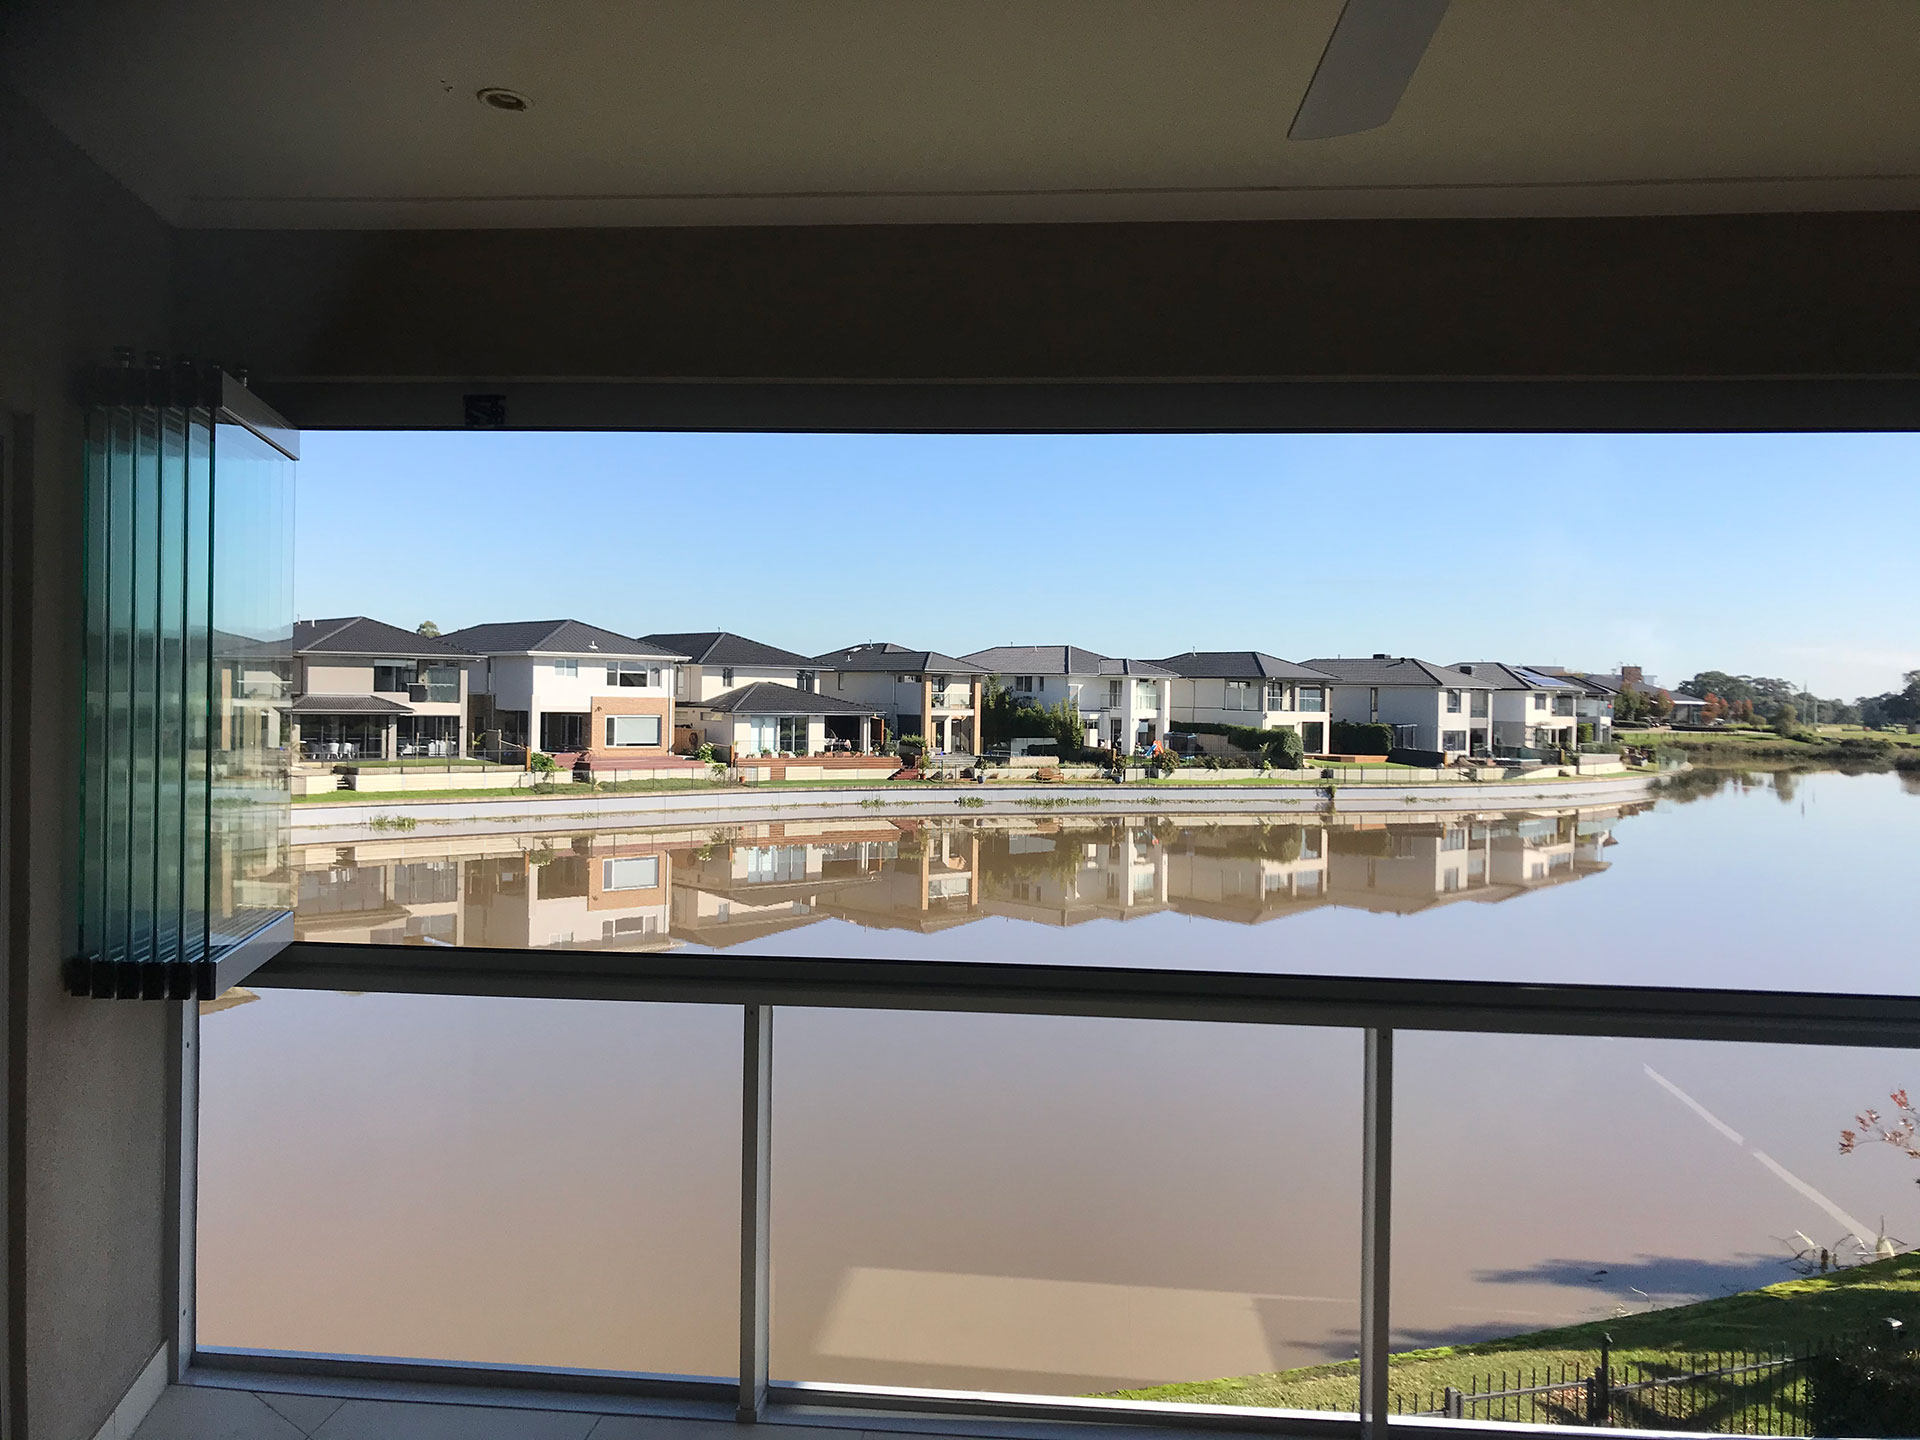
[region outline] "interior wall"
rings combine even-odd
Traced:
[[[0,348],[0,409],[10,413],[23,464],[15,473],[28,514],[14,550],[31,569],[18,664],[5,676],[9,699],[26,723],[6,859],[12,924],[5,938],[9,1120],[9,1434],[40,1440],[82,1440],[101,1426],[163,1340],[165,1316],[168,1007],[161,1004],[77,1000],[64,994],[60,967],[75,943],[72,862],[77,843],[82,637],[80,597],[82,421],[73,386],[83,366],[108,361],[115,344],[166,350],[170,232],[157,217],[49,127],[11,91],[0,93]]]

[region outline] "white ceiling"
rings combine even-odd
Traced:
[[[192,226],[361,227],[1683,213],[1794,209],[1920,208],[1920,0],[1454,0],[1392,123],[1370,134],[1292,143],[1284,135],[1339,11],[1339,0],[211,0],[22,0],[14,6],[5,61],[8,76],[54,123],[169,220]],[[529,113],[503,114],[475,101],[480,86],[508,86],[532,97]]]

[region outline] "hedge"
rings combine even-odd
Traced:
[[[1394,727],[1386,724],[1343,721],[1334,721],[1331,727],[1332,753],[1363,755],[1385,755],[1395,747]]]
[[[1298,731],[1289,727],[1266,729],[1209,722],[1191,722],[1181,728],[1186,732],[1224,736],[1234,747],[1258,756],[1273,767],[1289,769],[1299,768],[1304,754],[1303,744]]]
[[[1887,1337],[1840,1346],[1835,1353],[1816,1357],[1808,1372],[1809,1432],[1816,1435],[1878,1436],[1912,1436],[1920,1433],[1920,1358],[1912,1343],[1895,1332]]]

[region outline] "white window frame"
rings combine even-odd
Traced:
[[[556,660],[552,662],[552,669],[555,677],[572,678],[578,678],[579,663],[577,658]]]
[[[662,717],[658,714],[620,715],[609,714],[605,718],[604,734],[606,748],[657,748],[661,746],[664,726]],[[650,740],[639,739],[627,740],[616,738],[629,723],[644,727],[651,723],[653,738]]]
[[[614,891],[658,888],[660,881],[660,857],[656,855],[605,857],[602,862],[602,891]],[[643,880],[625,878],[637,873],[649,877]]]

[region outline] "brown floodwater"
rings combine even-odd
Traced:
[[[1717,793],[1624,808],[1377,817],[1049,815],[927,822],[869,816],[607,834],[410,835],[295,852],[300,935],[329,940],[1192,966],[1276,971],[1913,991],[1919,954],[1909,920],[1920,801],[1890,775],[1735,779]],[[776,1018],[773,1212],[775,1377],[1070,1394],[1261,1371],[1351,1356],[1357,1327],[1361,1042],[1358,1032],[1319,1028],[782,1009]],[[734,1370],[741,1015],[728,1007],[262,990],[203,1018],[198,1324],[204,1345],[715,1375]],[[1393,1331],[1404,1347],[1478,1338],[1669,1304],[1791,1277],[1792,1251],[1854,1236],[1920,1242],[1920,1196],[1894,1153],[1837,1154],[1837,1129],[1892,1088],[1920,1081],[1920,1057],[1895,1052],[1655,1041],[1404,1034],[1399,1040]]]

